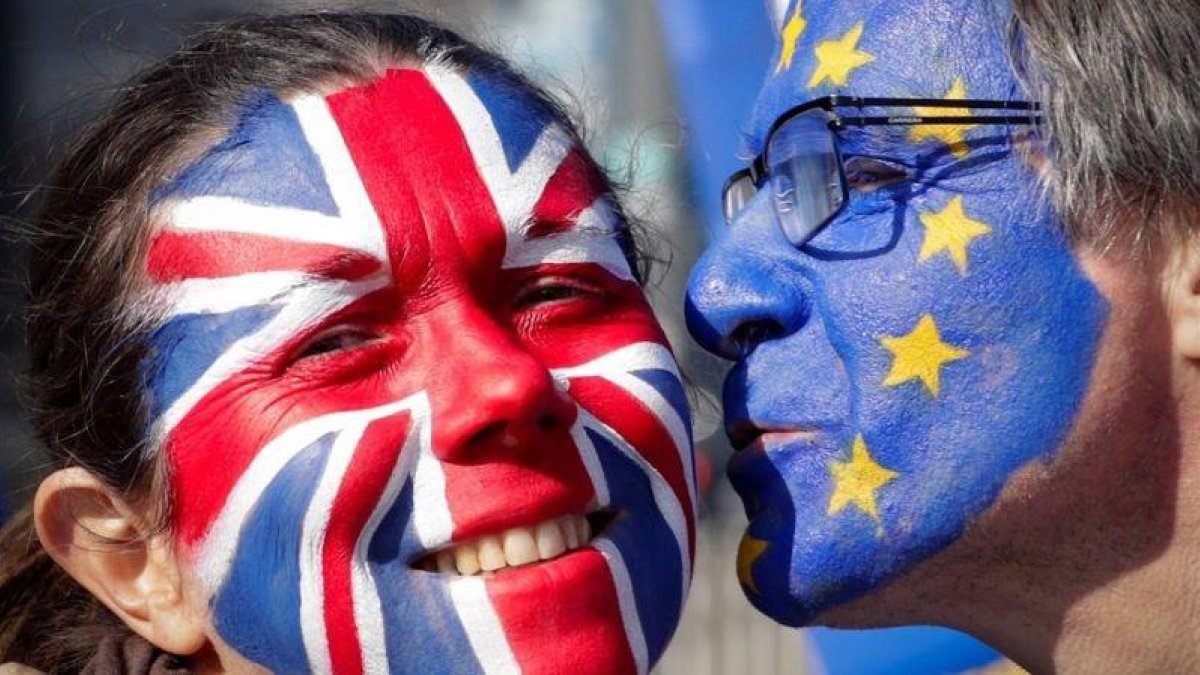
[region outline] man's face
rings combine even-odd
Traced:
[[[148,270],[166,310],[147,369],[154,428],[169,455],[177,540],[207,598],[216,635],[242,657],[278,672],[601,672],[646,670],[661,654],[680,616],[694,549],[694,493],[688,414],[676,366],[624,255],[622,227],[605,182],[577,142],[528,94],[496,77],[433,67],[391,71],[369,85],[283,101],[266,93],[245,108],[228,138],[188,169],[160,194],[161,229],[152,243]]]
[[[851,194],[845,211],[806,244],[797,248],[784,238],[769,185],[764,187],[696,267],[689,291],[689,326],[705,347],[738,361],[724,386],[726,424],[738,451],[728,470],[751,519],[739,555],[739,573],[748,597],[758,608],[785,624],[806,624],[819,613],[876,589],[960,538],[970,520],[991,505],[1009,477],[1031,461],[1051,457],[1068,432],[1088,384],[1107,305],[1081,271],[1039,194],[1021,126],[853,126],[838,133]],[[1005,54],[1003,11],[975,0],[791,3],[781,31],[783,44],[756,105],[747,138],[751,154],[761,153],[771,122],[794,105],[828,94],[918,98],[1022,99]],[[971,114],[967,111],[907,109],[899,115]]]

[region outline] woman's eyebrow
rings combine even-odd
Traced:
[[[362,279],[378,271],[384,267],[384,262],[372,255],[359,251],[346,251],[346,252],[314,261],[301,269],[307,276],[329,280],[354,281]]]

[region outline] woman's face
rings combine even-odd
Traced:
[[[688,413],[673,357],[627,263],[608,187],[583,149],[532,96],[498,77],[429,66],[389,72],[368,85],[284,101],[265,93],[245,107],[228,137],[159,193],[160,230],[151,244],[148,270],[168,311],[154,337],[146,376],[155,434],[164,439],[172,477],[177,544],[204,591],[216,637],[243,657],[276,672],[644,672],[661,654],[680,617],[693,556],[695,507]]]

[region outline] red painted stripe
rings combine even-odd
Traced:
[[[581,550],[550,562],[500,573],[485,580],[488,592],[519,665],[526,675],[568,673],[572,675],[610,675],[636,672],[636,665],[624,630],[616,588],[606,561],[600,553],[592,549]]]
[[[320,416],[346,410],[371,408],[394,401],[393,392],[380,388],[340,388],[335,395],[306,397],[292,406],[282,416],[265,419],[255,412],[276,405],[287,389],[261,387],[261,366],[251,366],[215,388],[196,405],[170,433],[166,445],[172,468],[173,505],[177,537],[182,546],[188,548],[200,542],[224,506],[229,494],[260,451],[283,430]],[[302,389],[304,384],[291,384],[292,389]]]
[[[267,271],[303,271],[329,278],[345,280],[361,279],[380,269],[381,263],[371,255],[337,246],[300,242],[259,235],[221,232],[184,232],[166,231],[154,238],[148,256],[148,271],[153,281],[163,283],[191,279],[213,279]]]
[[[570,230],[573,220],[582,210],[591,206],[606,190],[606,182],[599,170],[583,150],[577,147],[572,149],[548,182],[545,190],[533,211],[534,225],[528,234],[531,238]]]
[[[371,423],[364,435],[343,479],[333,504],[322,552],[324,591],[324,614],[333,672],[338,675],[359,675],[370,666],[377,668],[383,664],[364,664],[355,616],[351,571],[354,561],[356,547],[367,523],[396,468],[403,443],[397,440],[408,437],[412,420],[408,413]]]
[[[572,394],[582,406],[615,431],[661,473],[682,507],[688,526],[689,555],[694,557],[695,545],[695,531],[689,524],[695,522],[695,514],[689,497],[688,482],[691,478],[685,470],[681,452],[691,448],[678,449],[661,420],[642,402],[623,388],[597,377],[576,378],[571,381]]]

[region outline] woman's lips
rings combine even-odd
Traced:
[[[530,526],[514,527],[497,534],[488,534],[426,554],[416,562],[415,567],[424,571],[466,576],[495,572],[552,560],[589,544],[611,519],[611,513],[597,512],[589,516],[574,514],[551,519]]]

